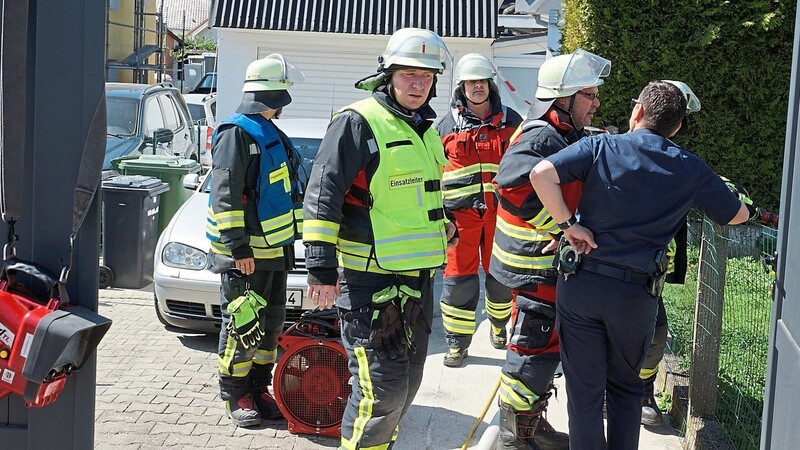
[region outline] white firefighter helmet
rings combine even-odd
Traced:
[[[452,61],[452,56],[441,38],[435,33],[429,30],[414,28],[404,28],[398,30],[391,36],[384,52],[379,58],[380,67],[385,71],[397,66],[419,68],[433,70],[440,74],[445,70],[448,61]]]
[[[679,88],[682,92],[687,103],[687,107],[686,114],[694,113],[699,112],[701,108],[701,104],[698,98],[687,84],[681,81],[667,80],[663,80],[663,81],[674,85]]]
[[[459,61],[455,68],[455,80],[458,85],[463,81],[478,80],[493,80],[497,74],[495,67],[487,57],[477,53],[470,53],[463,56]]]
[[[277,53],[273,53],[261,59],[255,60],[248,66],[242,91],[244,92],[243,97],[235,112],[242,114],[256,114],[271,110],[279,110],[289,104],[293,100],[287,90],[295,84],[303,82],[305,78],[303,72],[285,60],[283,56]]]
[[[603,78],[609,75],[612,64],[606,59],[581,49],[577,49],[573,54],[560,55],[545,61],[539,70],[537,87],[536,98],[545,100],[571,96],[583,89],[603,84]]]
[[[305,78],[303,72],[285,60],[283,56],[277,53],[272,53],[261,59],[255,60],[247,67],[245,79],[242,91],[247,92],[286,90],[295,84],[303,82]]]

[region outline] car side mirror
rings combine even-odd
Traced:
[[[183,187],[190,190],[194,191],[199,187],[200,183],[200,179],[199,174],[195,173],[191,173],[183,176]]]
[[[151,135],[145,137],[145,142],[149,144],[155,143],[158,144],[165,143],[169,143],[173,141],[174,136],[173,132],[169,129],[165,128],[159,128],[154,130]]]

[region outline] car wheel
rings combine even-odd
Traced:
[[[108,266],[101,265],[99,268],[99,289],[105,289],[112,286],[114,282],[115,278],[112,270]]]
[[[156,316],[160,323],[165,326],[168,327],[172,327],[172,325],[170,324],[164,319],[162,314],[159,308],[158,300],[156,296],[154,294],[154,305]]]

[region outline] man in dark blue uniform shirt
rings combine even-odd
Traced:
[[[639,371],[652,338],[657,310],[657,299],[666,269],[666,246],[681,226],[689,209],[696,208],[720,224],[738,224],[749,219],[748,209],[700,158],[669,140],[679,129],[686,110],[686,101],[679,88],[669,82],[655,81],[646,86],[635,103],[629,122],[631,132],[620,135],[600,135],[582,140],[537,164],[531,172],[531,181],[544,206],[559,225],[575,253],[581,255],[577,271],[570,271],[565,263],[557,285],[557,325],[567,392],[571,449],[637,449],[643,387]],[[564,203],[559,184],[576,180],[586,183],[578,209],[579,222]],[[608,442],[603,434],[603,393],[607,398]]]

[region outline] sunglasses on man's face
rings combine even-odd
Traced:
[[[586,97],[592,101],[594,101],[596,99],[600,99],[600,92],[588,93],[580,91],[578,93]]]
[[[637,99],[631,99],[631,103],[630,106],[632,110],[637,104],[640,104],[640,101]]]

